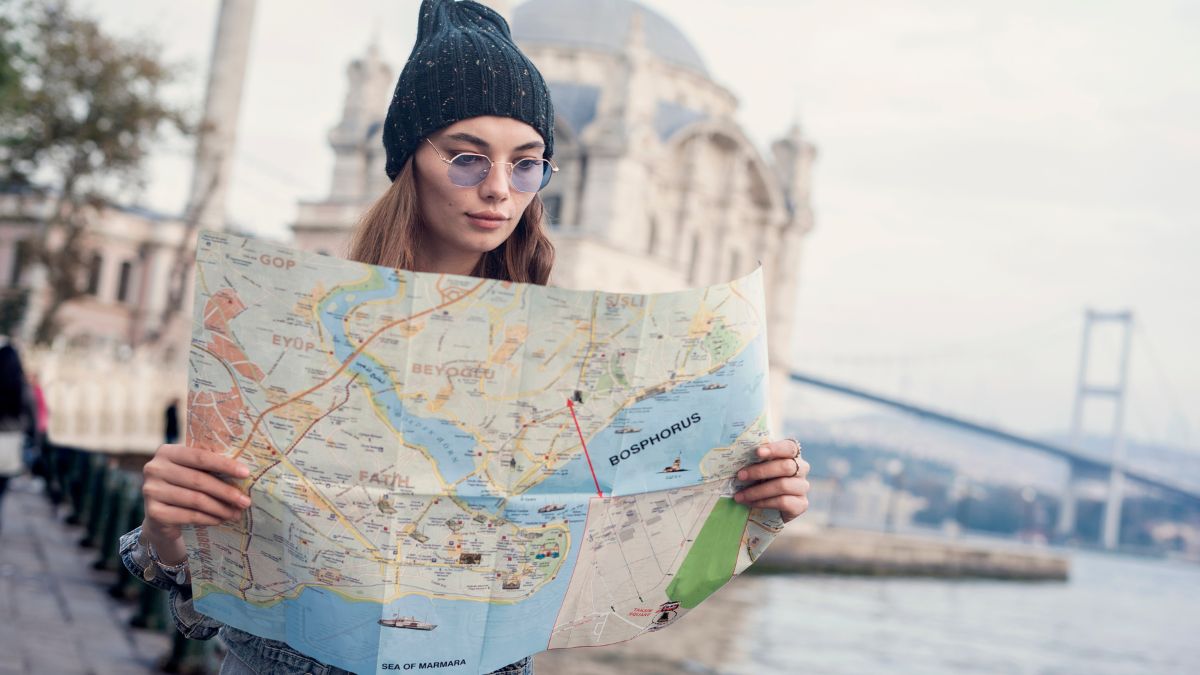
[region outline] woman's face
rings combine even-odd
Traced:
[[[482,254],[497,248],[512,234],[535,193],[517,191],[511,185],[509,166],[500,163],[515,163],[525,158],[542,159],[545,145],[539,133],[526,123],[508,117],[482,116],[459,121],[431,135],[428,142],[422,141],[413,157],[420,214],[425,225],[421,235],[422,248],[417,261],[419,270],[447,273],[470,274]],[[478,186],[463,188],[452,183],[448,175],[448,165],[440,159],[438,153],[448,161],[463,152],[488,156],[495,164]]]

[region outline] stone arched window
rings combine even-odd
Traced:
[[[768,223],[781,222],[787,218],[786,203],[782,187],[755,147],[738,127],[727,119],[700,120],[679,130],[666,141],[665,151],[655,172],[657,197],[668,217],[667,227],[680,235],[672,246],[679,256],[679,264],[691,284],[742,274],[749,259],[766,257],[769,252],[761,250],[761,229]],[[721,233],[738,241],[739,246],[720,246]],[[712,248],[714,253],[701,262],[702,248]],[[709,237],[713,240],[701,247],[700,237]]]
[[[90,258],[87,270],[86,294],[96,296],[99,292],[103,258],[99,252],[94,252]]]
[[[116,300],[119,303],[130,302],[133,278],[133,265],[131,261],[125,261],[121,263]]]

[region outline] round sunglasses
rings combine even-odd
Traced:
[[[475,187],[482,183],[494,165],[499,164],[507,166],[512,187],[520,192],[535,193],[546,187],[554,174],[559,170],[550,160],[544,159],[525,158],[514,162],[495,162],[485,155],[474,153],[461,153],[448,160],[427,137],[426,140],[437,154],[440,160],[448,166],[448,177],[455,186],[466,188]]]

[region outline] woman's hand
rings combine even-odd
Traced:
[[[733,495],[735,500],[752,508],[770,508],[779,510],[785,523],[806,512],[808,505],[807,493],[810,487],[806,477],[811,466],[800,457],[800,444],[792,438],[771,442],[758,448],[756,453],[761,460],[739,471],[737,475],[739,481],[758,481]]]
[[[205,450],[173,444],[163,444],[144,468],[143,494],[145,503],[145,519],[143,523],[143,535],[165,564],[174,564],[186,558],[181,536],[181,526],[186,525],[215,525],[238,518],[250,504],[250,499],[237,488],[212,474],[220,474],[241,478],[249,475],[248,467],[236,460]]]

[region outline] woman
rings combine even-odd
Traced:
[[[557,169],[552,165],[554,116],[549,91],[539,72],[512,42],[506,22],[491,9],[470,1],[424,0],[416,45],[399,79],[385,122],[383,137],[391,186],[366,214],[351,245],[350,257],[358,261],[427,272],[461,274],[539,284],[548,282],[554,251],[543,230],[543,207],[537,195]],[[303,656],[284,644],[239,631],[194,612],[187,583],[187,561],[180,530],[183,525],[213,525],[238,518],[251,502],[246,495],[211,474],[247,477],[247,467],[232,459],[180,445],[164,444],[144,469],[145,520],[142,527],[123,537],[121,549],[130,571],[171,592],[171,607],[178,628],[189,637],[207,639],[220,630],[230,649],[221,673],[336,673],[341,671]],[[779,509],[787,521],[806,510],[807,468],[794,441],[784,440],[759,448],[761,462],[742,470],[739,479],[760,482],[740,492],[736,500],[751,506]],[[528,657],[496,672],[532,673]]]

